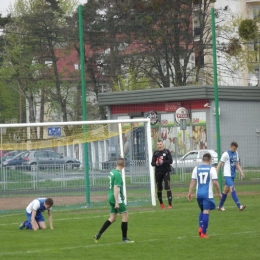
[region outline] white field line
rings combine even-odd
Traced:
[[[155,206],[156,209],[154,210],[149,210],[143,211],[137,212],[139,211],[131,212],[131,208],[130,207],[130,212],[128,212],[129,216],[131,214],[140,214],[148,212],[148,213],[152,212],[161,211],[158,207],[160,206]],[[10,214],[0,214],[0,219],[3,218],[14,216],[20,216],[18,215],[24,216],[25,212],[25,210],[20,213]],[[173,209],[170,209],[176,211],[176,210],[187,211],[194,210],[194,209],[189,207],[185,208],[178,208],[177,206],[173,205]],[[67,210],[58,210],[56,211],[54,210],[52,211],[55,215],[55,212],[63,212],[74,211],[70,209],[65,209]],[[259,205],[257,205],[245,205],[248,207],[255,207]],[[225,206],[225,208],[234,208],[237,206]],[[110,215],[109,214],[109,210],[108,209],[108,214],[106,216]],[[83,210],[81,209],[76,209],[79,210]],[[97,216],[100,217],[104,217],[102,216]],[[86,210],[86,214],[88,213]],[[195,198],[194,201],[196,201]],[[216,205],[217,207],[217,202]],[[166,210],[167,212],[167,209]]]
[[[63,247],[59,249],[60,251],[71,250],[76,250],[82,248],[104,247],[115,245],[126,245],[126,244],[121,242],[102,244],[95,244],[93,240],[93,244],[89,245],[81,246],[69,247]],[[19,255],[24,254],[41,253],[41,254],[48,251],[49,252],[54,250],[57,251],[57,248],[50,248],[46,249],[30,250],[25,251],[13,252],[9,252],[1,253],[0,251],[0,257],[4,256]],[[240,232],[230,233],[230,235],[235,235],[250,234],[259,233],[260,231],[247,231],[243,232]],[[190,240],[192,238],[200,238],[197,236],[191,236],[193,237],[188,236],[184,236],[182,237],[176,237],[175,239],[179,240],[180,239],[186,239]],[[158,241],[161,239],[148,239],[150,240],[146,240],[138,241],[138,244],[142,243],[149,243],[154,241]],[[223,234],[214,234],[209,237],[218,236],[223,236]],[[136,243],[131,243],[128,245],[133,245]]]
[[[81,217],[65,218],[55,218],[55,222],[58,221],[74,220],[85,219],[103,218],[108,218],[109,216],[109,211],[108,214],[104,215],[96,216],[87,216]],[[153,210],[149,211],[135,212],[127,213],[130,215],[136,214],[140,214],[156,212],[155,210]],[[15,216],[22,215],[23,218],[25,218],[25,214],[24,213],[22,214],[16,214],[0,216],[6,218],[10,216]],[[21,224],[20,223],[14,222],[16,223],[4,223],[0,224],[0,226],[15,225]],[[87,212],[86,213],[87,215]],[[47,223],[47,220],[46,221]]]
[[[105,247],[115,245],[126,245],[127,243],[120,242],[103,244],[95,244],[93,240],[93,244],[89,245],[82,246],[68,247],[63,247],[58,250],[64,251],[62,250],[74,250],[82,248],[102,247]],[[27,254],[38,253],[43,253],[49,251],[53,251],[53,250],[57,251],[57,247],[56,249],[49,248],[47,249],[29,250],[28,251],[12,252],[0,253],[0,256],[9,255],[19,255],[29,253]],[[160,239],[152,239],[148,240],[143,240],[137,243],[141,244],[139,243],[141,242],[148,242],[148,243],[159,240]],[[133,245],[135,243],[129,243],[129,245]]]
[[[75,220],[80,219],[87,219],[109,217],[109,211],[106,215],[94,216],[75,217],[73,218],[64,218],[56,219],[55,216],[55,211],[53,211],[53,216],[55,219],[55,221]],[[129,215],[138,214],[142,214],[154,212],[158,211],[165,212],[157,208],[157,210],[149,210],[143,211],[137,212],[139,211],[132,212],[128,212]],[[25,217],[25,213],[23,212],[24,213],[11,214],[5,215],[7,214],[0,215],[0,219],[2,218],[6,218],[12,216],[17,216],[21,215],[21,219]],[[194,208],[189,207],[185,208],[178,208],[174,206],[173,205],[173,209],[170,210],[173,211],[179,210],[184,211],[194,211]],[[0,224],[0,226],[14,225],[18,225],[21,223],[14,222],[16,223],[12,223],[4,224],[6,223]],[[230,209],[237,207],[235,206],[225,206],[226,211],[228,209]],[[257,207],[260,205],[245,205],[249,208]],[[166,209],[165,211],[170,211]],[[65,210],[63,211],[67,211],[69,210]],[[60,212],[62,211],[58,211],[56,212]],[[225,212],[221,213],[224,214],[224,213]],[[247,210],[246,208],[245,211]],[[87,211],[86,214],[88,213]],[[22,219],[21,220],[22,222]],[[47,223],[47,220],[46,221]]]
[[[61,250],[73,250],[81,248],[103,247],[114,245],[118,245],[123,244],[122,242],[116,242],[118,243],[100,244],[95,244],[83,246],[71,247],[65,247],[59,249]],[[47,251],[51,251],[55,249],[44,249],[34,250],[19,252],[12,252],[0,253],[0,256],[9,255],[16,255],[30,253],[43,253]],[[73,220],[80,219],[88,219],[108,217],[108,214],[105,215],[95,216],[75,217],[73,218],[65,218],[55,219],[55,221]],[[241,232],[231,233],[231,235],[238,235],[245,234],[256,233],[260,232],[260,231],[244,231],[246,232]],[[128,214],[142,214],[154,212],[159,211],[157,210],[146,210],[148,211],[135,212],[131,212]],[[138,243],[157,241],[160,239],[149,239],[151,240],[138,241]],[[18,214],[13,214],[0,216],[1,217],[15,216],[20,215],[25,215],[21,213]],[[181,237],[177,237],[175,238],[179,240],[182,239],[189,239],[192,237],[188,236],[185,236]],[[6,224],[0,224],[0,226],[15,225],[19,224],[17,223],[10,223]],[[211,234],[210,237],[218,236],[222,236],[224,234]],[[194,208],[187,208],[183,209],[183,208],[180,210],[194,210]],[[236,206],[230,206],[226,208],[233,208]],[[176,210],[178,209],[174,209],[172,210]]]
[[[249,231],[239,232],[229,233],[232,235],[236,235],[247,234],[251,234],[260,232],[260,231],[255,231],[255,230],[253,231]],[[175,238],[179,240],[184,239],[190,239],[190,236],[183,236],[181,237],[180,237]],[[212,237],[223,236],[223,234],[210,234],[209,237]],[[199,238],[198,234],[196,237]]]
[[[4,218],[8,217],[21,215],[22,213],[18,213],[14,214],[7,214],[9,215],[5,214],[0,215],[0,218]],[[25,211],[24,210],[24,212],[25,212]],[[23,214],[24,214],[25,213],[23,213]]]

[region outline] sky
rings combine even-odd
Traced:
[[[12,6],[16,0],[0,0],[0,12],[2,15],[2,17],[6,16],[8,13],[8,9],[11,3]],[[87,2],[87,0],[77,0],[81,3],[79,4],[83,4]]]
[[[14,0],[0,0],[0,14],[1,12],[2,16],[6,16],[8,12],[8,9],[9,5],[14,3],[16,1]]]

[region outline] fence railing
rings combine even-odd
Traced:
[[[0,191],[23,190],[40,190],[67,189],[72,188],[70,189],[85,188],[85,175],[83,166],[66,168],[66,165],[59,165],[55,164],[51,165],[41,165],[37,164],[32,167],[24,166],[9,166],[0,168]],[[125,173],[127,185],[146,185],[150,183],[149,166],[149,160],[136,160],[128,163],[125,168]],[[90,187],[103,186],[107,186],[108,182],[108,174],[115,162],[111,162],[100,170],[94,164],[89,170]],[[192,171],[194,167],[194,163],[183,163],[182,165],[176,168],[172,168],[171,177],[171,183],[186,183],[190,180]],[[260,168],[256,167],[244,168],[245,178],[246,181],[260,182]],[[237,174],[236,180],[241,180],[240,174]]]

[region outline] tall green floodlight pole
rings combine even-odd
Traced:
[[[84,47],[83,28],[82,7],[82,5],[79,5],[78,8],[79,29],[79,33],[80,51],[80,70],[81,76],[82,96],[82,117],[83,121],[87,121],[87,117],[86,98],[86,87],[84,59]],[[86,202],[87,206],[90,206],[90,190],[89,175],[88,154],[88,145],[86,141],[87,133],[87,126],[85,125],[83,126],[84,138],[84,143],[83,147],[84,155],[84,170],[85,176],[86,196]]]
[[[212,31],[212,38],[213,56],[213,60],[214,80],[214,92],[215,106],[216,126],[216,135],[217,145],[218,157],[218,161],[220,161],[221,154],[220,135],[219,115],[219,107],[218,88],[217,69],[217,63],[216,46],[216,42],[215,23],[215,15],[214,8],[211,8]],[[220,168],[219,175],[219,184],[222,192],[222,172]]]

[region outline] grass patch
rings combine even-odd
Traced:
[[[0,214],[0,234],[1,244],[0,259],[35,259],[39,257],[43,259],[139,259],[145,260],[162,259],[191,259],[195,260],[208,259],[259,259],[259,222],[260,208],[258,195],[251,194],[247,196],[239,196],[240,201],[248,207],[243,212],[239,212],[230,196],[227,199],[224,212],[212,211],[210,215],[210,221],[208,231],[209,239],[200,239],[197,234],[197,222],[199,210],[195,199],[189,203],[186,198],[174,198],[173,210],[161,210],[157,207],[147,206],[138,207],[129,205],[129,237],[136,242],[132,244],[121,244],[121,219],[118,215],[118,220],[110,226],[108,230],[104,233],[98,244],[93,243],[93,236],[100,228],[109,215],[108,205],[97,209],[91,207],[83,209],[59,210],[54,206],[53,216],[54,224],[54,230],[42,230],[38,231],[18,230],[18,226],[25,217],[24,210],[16,213]]]

